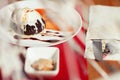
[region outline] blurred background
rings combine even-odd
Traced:
[[[80,68],[80,72],[79,75],[84,76],[77,79],[73,79],[76,80],[106,80],[107,77],[111,77],[111,80],[119,80],[120,70],[120,61],[106,61],[98,62],[94,60],[90,60],[86,59],[83,57],[84,53],[85,45],[85,37],[89,23],[88,21],[89,7],[92,5],[99,5],[116,6],[120,6],[120,0],[75,0],[78,2],[76,3],[77,7],[76,8],[78,12],[79,12],[82,17],[83,21],[83,25],[82,29],[79,33],[73,40],[74,40],[79,43],[79,48],[75,49],[76,51],[73,50],[74,53],[79,53],[79,56],[78,54],[76,55],[80,57],[76,58],[78,59],[78,63],[81,63],[77,65],[79,65],[81,69]],[[1,8],[7,5],[17,1],[21,1],[19,0],[0,0],[0,8]],[[70,45],[70,49],[74,47],[75,43],[71,44]],[[68,79],[68,80],[72,80],[73,78],[70,79],[71,78],[63,78],[62,80]],[[29,80],[31,79],[27,79],[27,77],[20,79],[23,80]],[[56,78],[60,78],[62,77],[61,75],[54,79],[58,80],[60,80]],[[6,78],[2,78],[5,80],[10,80],[8,79],[10,77],[8,77]],[[61,48],[59,49],[62,50],[61,46],[56,46]],[[69,1],[75,1],[73,0],[66,0]],[[66,60],[66,58],[68,56],[64,56]],[[81,66],[82,66],[85,68],[81,68]],[[65,50],[68,51],[69,47],[68,49]],[[26,75],[22,75],[20,76],[24,76]],[[49,80],[51,79],[47,79],[45,80]],[[63,45],[66,46],[66,44]],[[67,61],[65,62],[70,62],[68,61]],[[3,73],[2,76],[4,76]],[[22,60],[24,60],[23,58]],[[63,64],[65,64],[64,62]],[[0,65],[2,65],[1,63]],[[77,70],[79,70],[78,68]],[[61,72],[63,72],[62,70]],[[85,71],[85,75],[84,73]],[[4,74],[6,74],[5,72]],[[20,75],[19,73],[18,75]],[[43,80],[42,78],[41,80]],[[108,80],[110,80],[109,78]],[[69,71],[68,72],[69,74]],[[88,78],[85,78],[86,77]]]

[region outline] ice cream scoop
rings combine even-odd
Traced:
[[[32,35],[37,34],[43,31],[45,27],[45,22],[42,17],[38,12],[33,9],[25,8],[18,8],[20,9],[15,9],[12,14],[12,21],[16,26],[18,30],[19,28],[19,31],[22,31],[20,32],[26,35]]]

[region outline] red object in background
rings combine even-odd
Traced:
[[[87,67],[86,61],[82,55],[78,55],[80,54],[74,51],[74,53],[72,52],[70,52],[72,48],[70,47],[69,47],[68,43],[64,43],[56,46],[57,47],[58,47],[60,51],[60,68],[59,72],[57,76],[49,79],[50,78],[43,79],[46,80],[71,80],[70,77],[72,76],[68,75],[73,73],[69,73],[68,68],[68,67],[72,69],[72,66],[76,66],[76,67],[78,71],[77,76],[78,74],[77,79],[73,79],[76,80],[88,80]],[[76,65],[68,66],[66,65],[68,64],[66,60],[66,57],[68,56],[65,56],[66,52],[65,54],[65,50],[64,46],[66,46],[68,50],[67,52],[69,52],[67,54],[75,59],[75,60],[77,64]],[[72,62],[70,58],[69,61],[72,65],[71,61]]]
[[[65,43],[61,44],[60,44],[57,46],[55,47],[58,47],[60,51],[60,70],[59,74],[55,77],[51,79],[46,79],[49,80],[73,80],[71,79],[76,80],[88,80],[87,64],[87,62],[85,58],[83,56],[84,53],[79,53],[74,51],[73,49],[72,51],[72,49],[66,41]],[[66,57],[68,57],[64,55],[67,54],[70,56],[71,54],[71,59],[73,57],[77,64],[75,65],[71,65],[74,66],[78,66],[76,67],[78,71],[78,74],[77,79],[72,79],[74,78],[70,79],[70,75],[68,74],[70,74],[68,70],[68,67],[72,67],[70,66],[65,65],[69,63],[66,62]],[[81,38],[76,35],[73,39],[74,39],[77,44],[82,48],[83,52],[84,52],[85,48],[85,43],[82,42]],[[81,16],[82,16],[82,12],[80,6],[78,5],[77,4],[76,9]],[[85,34],[85,30],[83,26],[80,31],[81,32],[84,34]],[[64,46],[67,46],[67,51],[65,51]],[[70,58],[69,60],[70,64],[72,62]],[[82,17],[83,22],[84,22],[84,18]],[[86,38],[84,37],[86,36],[82,37],[82,38]],[[66,52],[68,53],[65,53]]]
[[[0,80],[2,80],[2,72],[0,68]]]
[[[60,69],[59,73],[56,77],[49,79],[46,78],[45,80],[88,80],[87,64],[87,62],[85,58],[83,56],[84,53],[80,53],[77,52],[72,49],[67,42],[60,44],[55,47],[58,47],[60,51]],[[77,35],[73,38],[77,44],[82,48],[83,52],[84,52],[85,48],[85,44],[81,41],[81,37],[80,39]],[[76,72],[77,76],[77,79],[70,79],[70,77],[72,76],[68,75],[72,73],[69,73],[69,71],[68,67],[74,70],[76,68],[77,68],[78,71]],[[71,58],[74,58],[74,60],[76,63],[76,65],[68,66],[66,65],[69,63],[73,62]],[[84,33],[85,32],[83,27],[82,26],[81,31]],[[67,61],[66,60],[67,57],[71,57],[69,58],[69,62]],[[76,67],[72,67],[72,66],[76,66]],[[66,48],[68,49],[65,49]]]

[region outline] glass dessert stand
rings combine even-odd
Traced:
[[[80,30],[82,25],[82,21],[81,17],[73,7],[68,3],[64,4],[63,2],[53,1],[49,1],[36,0],[32,1],[20,1],[9,5],[5,7],[0,10],[0,25],[1,35],[2,33],[1,38],[5,37],[5,41],[4,39],[1,41],[6,42],[12,44],[12,46],[16,46],[17,49],[15,50],[20,52],[23,51],[25,48],[25,52],[23,52],[25,56],[25,64],[24,69],[28,76],[30,75],[30,77],[34,77],[34,76],[41,79],[43,76],[48,77],[55,76],[58,74],[61,67],[58,66],[63,65],[59,63],[60,61],[60,55],[64,53],[61,47],[65,47],[61,45],[63,45],[69,40],[73,38],[79,31]],[[24,21],[20,21],[23,15],[28,15],[25,18],[26,22],[25,24],[33,25],[32,22],[33,21],[34,22],[33,18],[30,23],[26,21],[28,21],[27,19],[32,19],[27,17],[30,15],[23,12],[18,12],[16,13],[21,15],[15,15],[13,18],[13,13],[15,13],[14,11],[19,9],[23,9],[24,8],[28,8],[32,10],[34,10],[39,13],[45,21],[46,25],[46,26],[41,32],[36,34],[24,35],[24,33],[19,33],[23,28],[19,25],[18,27],[18,22],[16,21],[19,21],[19,23]],[[34,62],[39,60],[39,58],[42,59],[41,63],[39,64],[43,64],[44,67],[40,68],[42,67],[39,68],[40,65],[36,67],[36,65],[34,68],[31,66]],[[44,65],[44,63],[50,63],[49,66]],[[39,71],[39,69],[41,70],[41,69],[46,71]],[[35,18],[37,21],[36,17],[33,16],[34,20]],[[51,70],[51,66],[53,67]],[[32,15],[33,13],[29,14]],[[14,23],[13,21],[14,18]],[[50,60],[52,59],[53,61]],[[55,65],[55,69],[54,67]]]

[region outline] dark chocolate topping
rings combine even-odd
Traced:
[[[39,33],[44,29],[44,25],[42,25],[40,21],[37,19],[37,23],[36,21],[35,26],[34,25],[30,25],[28,24],[23,27],[27,30],[23,32],[25,33],[23,34],[28,35],[33,35]],[[43,23],[45,23],[45,22],[42,18]]]
[[[35,26],[32,25],[31,27],[28,23],[25,27],[26,27],[26,31],[24,31],[24,34],[28,35],[35,34],[36,33]]]

